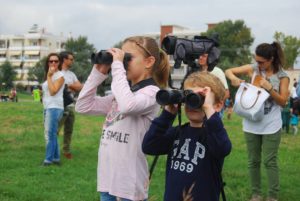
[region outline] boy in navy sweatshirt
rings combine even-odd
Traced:
[[[190,122],[180,127],[171,127],[178,110],[177,105],[166,105],[160,116],[153,121],[143,140],[142,149],[145,154],[156,155],[162,155],[167,154],[166,175],[164,201],[180,201],[184,200],[203,201],[218,201],[220,196],[221,186],[221,174],[224,158],[231,152],[231,143],[221,120],[217,112],[222,108],[225,91],[224,87],[219,79],[213,75],[207,72],[195,72],[188,76],[184,83],[184,90],[191,90],[196,93],[205,98],[203,105],[197,109],[191,109],[185,105],[185,113]]]

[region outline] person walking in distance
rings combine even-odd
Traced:
[[[64,107],[64,110],[63,117],[61,120],[59,124],[59,132],[63,125],[64,126],[64,130],[63,149],[63,155],[68,159],[72,159],[72,156],[70,148],[73,131],[73,128],[75,120],[75,108],[74,110],[75,105],[76,104],[72,103]],[[82,85],[75,74],[70,69],[74,61],[74,57],[72,52],[64,51],[60,53],[60,55],[62,63],[62,72],[64,76],[66,86],[68,91],[74,96],[75,92],[79,92],[82,88]]]

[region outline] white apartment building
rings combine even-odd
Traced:
[[[37,83],[29,83],[27,74],[29,69],[35,66],[38,61],[52,52],[61,52],[64,48],[65,43],[67,38],[62,35],[54,35],[48,32],[44,29],[39,29],[38,25],[34,24],[28,32],[28,33],[17,35],[0,35],[0,66],[7,60],[14,66],[17,73],[17,79],[16,83],[20,83],[24,85],[32,85]]]

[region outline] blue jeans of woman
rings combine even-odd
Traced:
[[[44,110],[44,131],[46,143],[46,154],[45,158],[44,163],[51,163],[54,161],[56,162],[60,161],[59,147],[58,142],[57,136],[58,126],[59,121],[61,118],[63,113],[63,109],[55,108],[49,108]]]
[[[117,201],[117,198],[116,196],[111,195],[107,192],[100,192],[100,201]],[[128,199],[123,198],[119,198],[119,199],[118,201],[133,201]],[[147,201],[147,199],[143,200],[146,201]]]

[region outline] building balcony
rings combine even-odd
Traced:
[[[47,51],[49,48],[45,46],[24,46],[23,50],[28,51],[45,51],[43,50]]]
[[[10,46],[8,50],[9,51],[22,51],[23,49],[23,47],[21,46]]]
[[[1,57],[0,60],[1,64],[3,61],[3,63],[8,59],[4,57],[5,58]]]
[[[58,54],[59,53],[63,51],[65,51],[65,49],[63,48],[59,48],[55,50]]]
[[[10,61],[12,65],[12,66],[17,67],[19,67],[21,64],[21,60],[19,61]]]
[[[23,60],[25,63],[30,62],[36,63],[41,59],[39,58],[27,58]]]
[[[12,62],[21,62],[23,60],[20,58],[10,58],[9,61]]]

